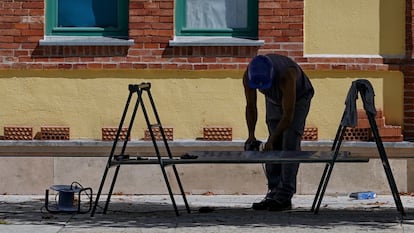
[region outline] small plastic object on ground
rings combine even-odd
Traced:
[[[354,198],[358,200],[371,199],[375,199],[376,197],[376,193],[372,191],[366,191],[362,192],[354,192],[349,195],[351,196],[349,197]]]

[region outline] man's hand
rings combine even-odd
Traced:
[[[263,151],[273,151],[275,149],[273,145],[275,145],[276,139],[277,141],[277,136],[275,134],[271,134],[268,138],[266,143],[264,143],[262,150]]]
[[[247,151],[259,151],[260,149],[260,147],[262,143],[262,141],[254,139],[250,139],[246,140],[246,141],[244,145],[244,150]]]

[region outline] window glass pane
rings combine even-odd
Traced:
[[[117,0],[58,0],[58,27],[100,27],[105,28],[118,26],[118,14],[118,7]]]
[[[229,29],[246,28],[248,24],[247,20],[247,16],[248,0],[186,0],[186,27],[189,28],[221,29]]]

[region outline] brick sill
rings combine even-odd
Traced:
[[[176,36],[178,37],[174,37],[174,39],[169,41],[169,45],[172,46],[263,46],[264,44],[264,40],[258,40],[241,38],[231,37],[220,37],[200,36]]]
[[[112,141],[84,140],[64,140],[60,141],[38,140],[20,141],[0,140],[0,157],[105,157],[109,156],[113,143]],[[174,156],[179,156],[189,151],[220,150],[234,150],[232,151],[242,150],[244,142],[243,140],[223,141],[180,140],[169,141],[169,146]],[[350,151],[353,156],[360,157],[379,158],[378,151],[375,142],[344,141],[340,150]],[[390,159],[394,158],[399,159],[410,158],[414,158],[414,142],[385,142],[383,143],[388,156]],[[154,149],[151,141],[131,140],[128,144],[126,153],[132,156],[141,156],[154,155]],[[330,151],[333,142],[330,140],[322,140],[318,141],[302,141],[302,150],[317,151],[315,150],[326,151]],[[164,155],[163,144],[160,140],[160,152]],[[117,145],[122,148],[123,143],[120,141]]]
[[[134,40],[130,39],[113,38],[109,37],[87,36],[45,36],[45,38],[40,40],[39,43],[40,46],[130,46],[134,45]]]

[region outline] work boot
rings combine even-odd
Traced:
[[[266,209],[269,211],[280,211],[291,210],[292,208],[292,203],[290,199],[283,201],[276,200],[272,200],[268,202],[267,203],[268,208]]]
[[[269,203],[273,201],[273,200],[268,198],[264,198],[262,201],[253,203],[252,205],[252,209],[257,210],[267,210],[269,207]]]
[[[269,205],[269,202],[273,201],[273,197],[276,192],[273,190],[272,192],[272,189],[268,189],[266,195],[262,201],[258,202],[252,204],[252,209],[257,210],[267,210]]]

